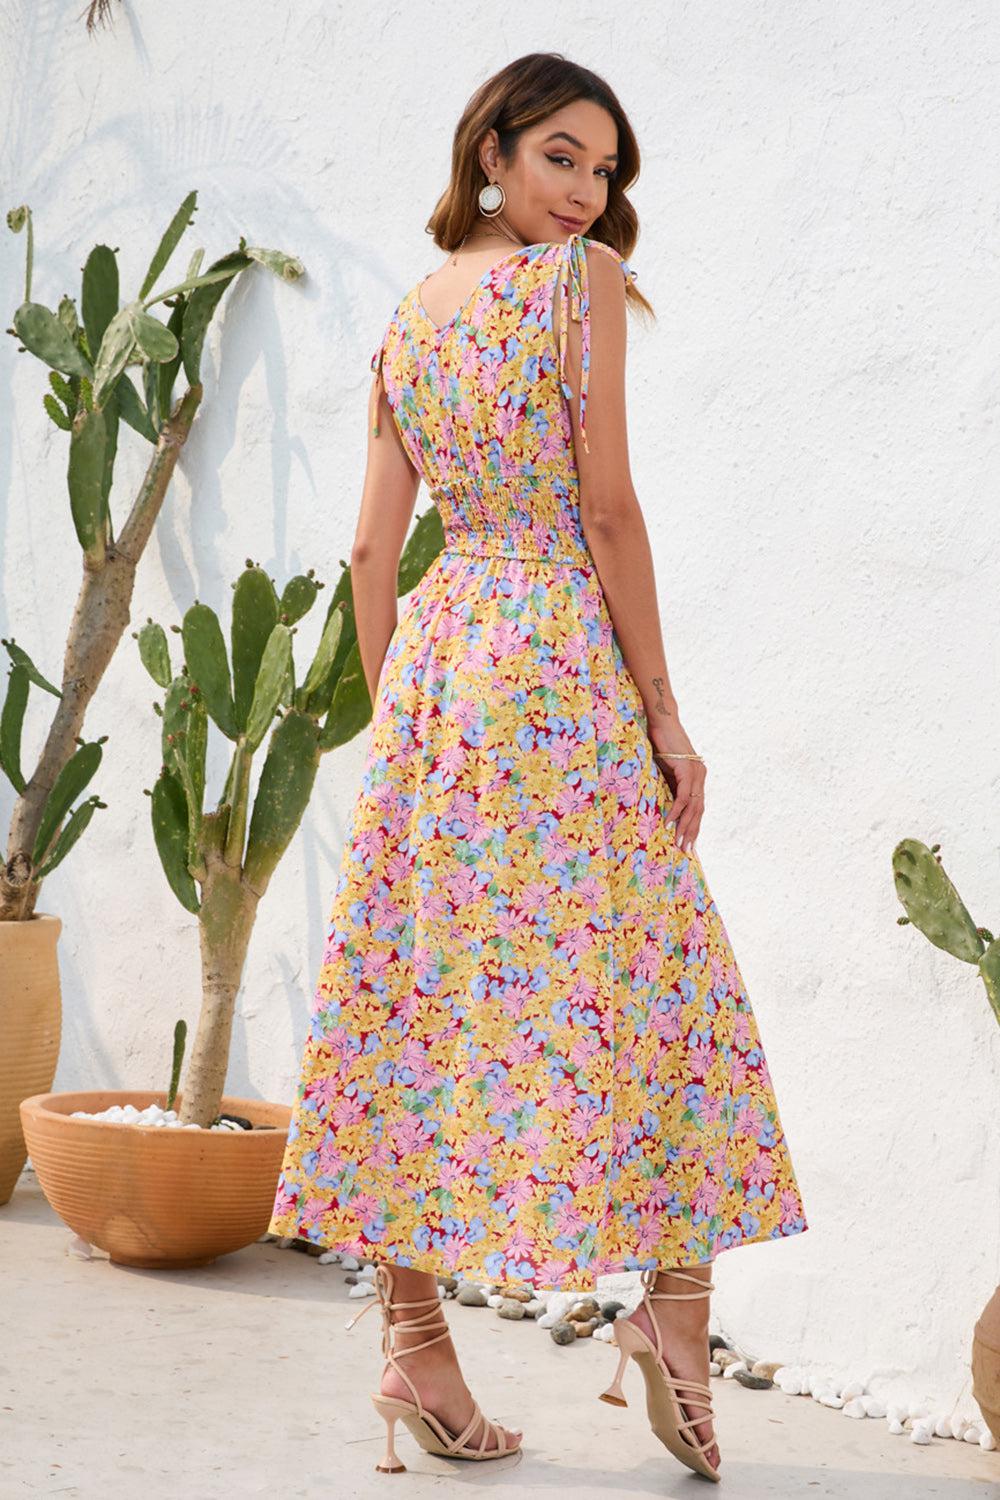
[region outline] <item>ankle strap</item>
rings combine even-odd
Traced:
[[[689,1270],[665,1267],[655,1267],[642,1270],[640,1274],[645,1297],[678,1300],[688,1300],[709,1295],[715,1284],[710,1280],[706,1282],[704,1278],[693,1274]],[[701,1289],[695,1292],[670,1292],[654,1289],[656,1280],[661,1271],[695,1284]]]

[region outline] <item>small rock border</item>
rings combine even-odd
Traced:
[[[860,1379],[840,1379],[831,1368],[817,1365],[794,1365],[754,1358],[719,1334],[709,1334],[710,1373],[752,1390],[779,1389],[786,1395],[804,1395],[851,1418],[885,1419],[890,1434],[907,1435],[914,1444],[929,1445],[935,1437],[974,1443],[987,1452],[996,1449],[997,1443],[983,1417],[949,1413],[928,1403],[886,1403],[869,1391]],[[498,1317],[510,1321],[531,1320],[561,1347],[587,1338],[610,1342],[615,1318],[629,1310],[621,1301],[598,1298],[582,1292],[544,1291],[536,1294],[523,1285],[511,1286],[438,1275],[439,1296],[469,1307],[492,1308]],[[261,1239],[311,1254],[322,1264],[340,1264],[352,1299],[374,1296],[374,1265],[342,1252],[325,1249],[302,1240],[267,1234]]]

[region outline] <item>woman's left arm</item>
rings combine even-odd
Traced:
[[[358,522],[350,556],[352,587],[359,648],[369,693],[373,704],[388,645],[398,622],[397,599],[399,561],[415,507],[420,477],[407,453],[393,417],[381,378],[376,372],[368,407],[367,462]]]

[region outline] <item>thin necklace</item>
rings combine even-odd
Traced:
[[[451,264],[456,267],[458,263],[457,256],[459,251],[461,250],[472,231],[470,230],[465,235],[459,245],[452,253],[451,260]],[[521,242],[512,234],[504,232],[500,234],[500,238],[506,238],[519,247],[523,247]]]

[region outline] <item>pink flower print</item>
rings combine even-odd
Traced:
[[[470,1134],[466,1140],[464,1149],[460,1154],[459,1159],[473,1164],[481,1160],[488,1160],[492,1149],[498,1138],[493,1132],[485,1131],[478,1131]]]
[[[565,835],[554,830],[544,839],[542,850],[546,862],[560,864],[567,861],[575,851]]]
[[[623,1154],[631,1144],[633,1127],[629,1121],[619,1119],[614,1122],[612,1133],[612,1153],[616,1156]]]
[[[412,856],[402,852],[397,852],[388,859],[385,867],[386,879],[390,886],[394,887],[406,881],[411,875],[413,868]]]
[[[517,1144],[529,1159],[541,1158],[544,1154],[550,1140],[548,1132],[537,1126],[528,1126],[517,1139]]]
[[[575,672],[581,664],[586,662],[589,648],[586,635],[581,631],[577,630],[563,641],[562,648],[562,655],[567,666],[571,666]]]
[[[323,1214],[327,1212],[330,1206],[329,1199],[312,1196],[306,1201],[301,1210],[301,1218],[304,1225],[314,1224],[320,1220]]]
[[[529,1256],[535,1247],[535,1239],[521,1226],[515,1225],[505,1248],[507,1257],[521,1259]]]
[[[577,1093],[574,1083],[569,1078],[561,1078],[546,1095],[543,1101],[545,1108],[550,1109],[557,1113],[562,1113],[570,1107]]]
[[[318,1172],[323,1176],[336,1176],[344,1164],[345,1160],[344,1154],[332,1140],[326,1138],[319,1149],[317,1155]]]
[[[746,1012],[738,1012],[734,1029],[734,1043],[741,1051],[746,1050],[750,1040],[750,1030],[749,1019]]]
[[[557,1235],[577,1235],[583,1232],[587,1223],[586,1218],[573,1202],[569,1202],[554,1217],[553,1226]]]
[[[481,725],[483,706],[469,698],[457,698],[451,706],[451,715],[463,730],[471,728],[476,729]],[[466,791],[465,795],[469,795]]]
[[[567,770],[570,766],[580,748],[578,741],[573,737],[564,733],[559,733],[551,737],[548,747],[549,752],[556,766],[562,770]]]
[[[661,1218],[659,1213],[641,1213],[639,1217],[638,1238],[636,1253],[640,1256],[649,1256],[656,1248],[662,1232]]]
[[[683,935],[682,941],[685,947],[699,948],[706,940],[706,932],[704,920],[701,915],[696,915],[689,924]]]
[[[600,992],[600,986],[597,980],[592,978],[579,971],[574,977],[569,987],[568,996],[574,1004],[585,1008],[595,1006]]]
[[[781,1214],[782,1212],[781,1223],[783,1227],[795,1222],[801,1217],[801,1202],[798,1192],[792,1189],[785,1189],[780,1193]]]
[[[519,427],[523,419],[523,414],[518,403],[509,402],[504,406],[500,407],[496,414],[496,429],[498,437],[502,439],[507,437]]]
[[[593,932],[586,927],[579,926],[568,930],[557,939],[557,949],[560,954],[578,958],[587,952],[593,946],[595,938]]]
[[[293,1210],[295,1202],[295,1194],[282,1187],[277,1195],[272,1215],[277,1219],[282,1218]]]
[[[681,1018],[678,1008],[672,1006],[668,1007],[657,1005],[651,1013],[650,1018],[650,1026],[662,1043],[669,1043],[678,1039],[682,1035]]]
[[[500,620],[495,624],[490,637],[490,644],[494,657],[498,660],[522,653],[526,648],[527,644],[516,622],[508,620]]]
[[[355,834],[353,845],[356,851],[366,860],[376,858],[384,842],[384,832],[381,827],[372,827],[367,829],[362,828]]]
[[[360,1192],[351,1199],[351,1209],[356,1218],[360,1220],[370,1219],[380,1212],[379,1200],[371,1193]]]
[[[315,1099],[327,1108],[341,1096],[342,1088],[340,1080],[332,1074],[328,1073],[319,1077],[308,1085],[306,1089],[306,1098]]]
[[[505,1062],[512,1067],[533,1062],[537,1056],[539,1046],[527,1036],[519,1035],[508,1046],[504,1055]]]
[[[475,872],[467,867],[448,877],[444,885],[451,901],[456,908],[465,905],[477,904],[482,894],[482,888]]]
[[[543,662],[537,673],[537,678],[539,685],[545,688],[558,690],[562,683],[565,676],[564,670],[558,661]]]
[[[515,912],[516,920],[519,926],[531,920],[536,912],[545,910],[550,897],[555,895],[555,888],[548,882],[536,881],[526,883],[518,893],[519,899]]]
[[[723,1100],[720,1096],[707,1095],[702,1101],[700,1114],[706,1125],[716,1124],[721,1120],[723,1112]]]
[[[700,1042],[694,1047],[688,1051],[688,1063],[692,1078],[703,1080],[711,1067],[716,1054],[716,1047],[710,1042]]]
[[[749,1070],[743,1057],[734,1051],[730,1057],[729,1068],[730,1075],[729,1086],[735,1097],[745,1085],[749,1074]]]
[[[748,1185],[762,1188],[773,1180],[773,1164],[769,1153],[761,1150],[747,1169],[745,1179]]]
[[[501,995],[501,1006],[505,1015],[516,1022],[520,1020],[525,1007],[532,1000],[532,992],[528,986],[519,982],[514,982],[505,985]]]
[[[519,1095],[517,1091],[507,1080],[501,1079],[496,1082],[493,1087],[486,1092],[486,1103],[491,1112],[503,1114],[512,1113],[519,1105]]]
[[[704,1176],[696,1186],[692,1196],[692,1205],[695,1211],[703,1212],[707,1217],[711,1217],[714,1212],[719,1200],[720,1190],[719,1184],[710,1176]]]
[[[471,1172],[467,1165],[453,1160],[449,1160],[441,1163],[437,1173],[439,1182],[442,1187],[449,1190],[467,1180]]]
[[[503,939],[514,939],[524,924],[524,918],[512,910],[498,912],[492,919],[494,936]]]
[[[557,458],[564,448],[565,442],[564,429],[558,423],[549,427],[540,441],[538,448],[539,463],[546,463]]]
[[[337,1128],[342,1128],[354,1125],[364,1118],[365,1110],[364,1104],[356,1097],[340,1096],[332,1106],[330,1112],[330,1119]]]
[[[551,1258],[542,1261],[538,1266],[535,1278],[535,1285],[539,1287],[558,1286],[564,1279],[570,1271],[571,1263],[564,1259]]]
[[[498,1195],[498,1200],[502,1199],[504,1207],[508,1210],[512,1208],[517,1208],[533,1199],[535,1191],[535,1185],[526,1177],[520,1177],[509,1181],[503,1184]]]
[[[604,1175],[604,1168],[593,1158],[579,1157],[570,1174],[570,1181],[577,1189],[596,1185],[603,1181]]]
[[[428,1139],[418,1117],[407,1116],[400,1119],[395,1125],[393,1136],[397,1156],[401,1158],[411,1154],[424,1151],[428,1144]]]
[[[467,1238],[463,1235],[452,1233],[446,1236],[443,1241],[442,1250],[445,1265],[450,1269],[457,1265],[468,1246]]]
[[[562,818],[579,813],[591,806],[593,802],[593,794],[585,789],[582,785],[578,786],[566,785],[555,800],[555,811]]]
[[[570,1051],[570,1060],[578,1067],[582,1066],[600,1050],[600,1042],[596,1036],[590,1034],[582,1037],[574,1044]]]
[[[607,892],[606,887],[596,876],[588,875],[577,881],[571,893],[587,906],[600,907],[607,899]]]
[[[573,1137],[585,1142],[589,1142],[595,1127],[600,1121],[601,1117],[600,1110],[597,1105],[586,1102],[574,1109],[568,1120],[568,1130]]]
[[[643,944],[634,961],[633,972],[634,976],[646,982],[651,983],[655,981],[659,974],[664,955],[662,943],[647,939]]]
[[[687,867],[680,876],[677,888],[677,900],[693,902],[697,900],[698,890],[692,867],[689,863]]]
[[[370,983],[375,983],[385,978],[386,973],[390,970],[393,960],[391,954],[383,951],[366,951],[362,957],[362,973],[365,980]]]

